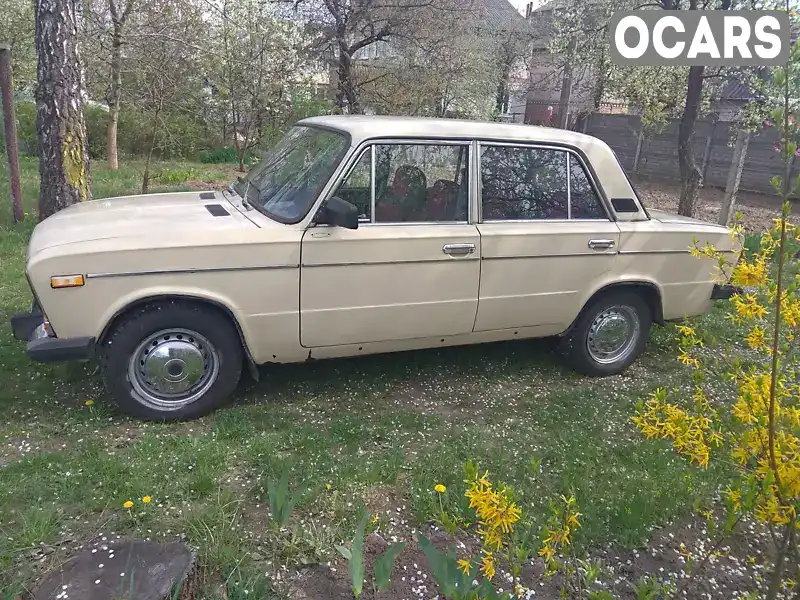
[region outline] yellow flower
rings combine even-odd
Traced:
[[[442,494],[446,492],[446,486],[443,486],[445,485],[439,483],[435,485],[434,489],[436,493]]]
[[[685,350],[681,349],[679,354],[677,358],[679,361],[688,366],[692,366],[698,369],[700,365],[698,360],[696,358],[689,356]]]
[[[123,507],[127,509],[128,509],[132,508],[134,504],[131,500],[128,500],[124,502]]]
[[[330,488],[332,487],[330,482],[326,482],[325,484],[325,488],[328,490],[332,489]]]
[[[737,489],[727,488],[726,493],[728,500],[732,505],[735,510],[739,510],[741,506],[741,494]]]
[[[764,318],[767,314],[767,308],[760,304],[754,294],[747,294],[743,296],[737,294],[732,297],[731,301],[738,316],[747,319],[759,319]]]
[[[459,559],[457,563],[458,570],[462,571],[465,575],[469,575],[472,567],[471,563],[465,559]]]
[[[151,496],[147,495],[142,498],[142,502],[145,504],[148,504],[152,501]]]
[[[494,577],[496,570],[495,564],[495,560],[492,552],[484,552],[482,559],[481,571],[488,580],[490,580]]]
[[[745,340],[752,349],[757,350],[770,350],[766,340],[766,332],[758,326],[755,326]]]
[[[538,554],[543,557],[545,561],[550,561],[554,557],[555,551],[554,547],[548,544],[546,544],[539,550]]]
[[[380,517],[379,513],[375,513],[375,514],[371,520],[370,523],[374,525],[374,524],[378,523]]]
[[[89,407],[93,405],[94,405],[94,401],[90,399],[88,400],[86,400],[84,404]]]
[[[760,255],[751,263],[746,260],[741,260],[734,269],[732,276],[732,283],[737,286],[748,287],[759,286],[765,284],[768,272],[765,257]]]

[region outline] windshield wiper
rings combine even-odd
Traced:
[[[244,193],[239,193],[233,183],[228,185],[228,191],[232,193],[239,195],[242,200],[242,206],[251,211],[252,207],[248,201],[247,196],[251,185],[249,180],[245,181],[241,176],[237,176],[237,183],[240,184],[245,183],[246,185]]]

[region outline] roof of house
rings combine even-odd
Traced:
[[[507,0],[475,0],[475,7],[487,21],[487,25],[494,27],[502,27],[516,22],[520,22],[525,19],[514,6]]]

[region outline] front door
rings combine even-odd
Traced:
[[[305,232],[302,243],[301,278],[301,343],[305,348],[456,335],[472,332],[477,310],[481,247],[477,226],[469,224],[468,211],[470,193],[469,144],[460,143],[397,141],[366,146],[334,194],[358,206],[362,224],[355,230],[324,226],[311,227]]]
[[[481,214],[482,264],[479,307],[474,331],[538,326],[543,334],[558,333],[567,327],[578,314],[589,290],[594,289],[615,265],[620,235],[617,225],[611,220],[581,159],[572,152],[561,148],[480,143]]]

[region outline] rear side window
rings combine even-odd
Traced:
[[[482,215],[484,221],[590,219],[608,219],[607,215],[585,169],[576,156],[564,150],[521,146],[504,146],[482,145],[480,158]]]
[[[568,219],[567,168],[567,156],[565,151],[538,148],[509,146],[481,146],[482,213],[484,220],[517,220]]]

